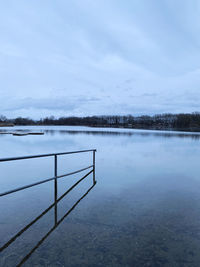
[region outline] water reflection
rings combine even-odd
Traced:
[[[81,182],[90,174],[94,171],[91,171],[86,174],[74,184],[53,203],[35,218],[28,224],[24,227],[8,241],[2,246],[0,248],[0,252],[4,251],[7,248],[19,237],[38,221],[46,214],[52,210],[53,208],[54,210],[54,224],[52,228],[44,235],[42,237],[38,242],[26,255],[16,266],[22,266],[39,247],[47,238],[63,221],[75,208],[80,202],[80,201],[84,199],[87,195],[93,188],[96,184],[96,180],[93,179],[93,183],[91,187],[88,188],[88,189],[73,205],[60,219],[58,219],[57,210],[57,204],[63,199]],[[6,258],[5,256],[2,263],[1,261],[1,266],[5,266],[6,264]],[[12,265],[11,264],[15,265],[16,263],[8,263],[10,267]]]
[[[50,153],[54,151],[65,151],[79,150],[94,147],[98,149],[96,169],[99,176],[98,185],[70,215],[46,240],[25,263],[25,266],[103,266],[109,267],[132,266],[136,267],[145,266],[193,266],[198,267],[200,260],[200,190],[199,167],[200,147],[198,143],[200,139],[198,133],[170,132],[133,130],[123,129],[102,129],[83,127],[33,127],[29,126],[22,129],[45,131],[45,135],[39,136],[14,137],[10,135],[1,135],[0,145],[2,157],[18,156],[27,154]],[[51,204],[53,194],[48,187],[43,192],[41,187],[41,191],[21,196],[20,210],[14,206],[6,204],[1,205],[0,232],[1,242],[5,243],[10,237],[8,233],[17,233],[21,222],[25,225],[40,212]],[[17,255],[24,255],[35,246],[45,233],[55,225],[54,215],[55,217],[54,207],[48,213],[48,219],[45,215],[39,224],[31,227],[31,232],[27,231],[2,253],[2,259],[6,253],[7,259],[2,263],[2,267],[9,266],[7,262],[17,262],[13,258],[20,260]],[[39,177],[50,176],[53,170],[48,169],[50,162],[40,162],[16,166],[11,168],[10,165],[1,165],[1,191],[4,182],[8,188],[14,183],[25,182],[30,174],[36,178],[38,170]],[[59,170],[73,170],[78,161],[80,168],[86,165],[85,158],[74,155],[74,158],[59,159]],[[78,190],[78,196],[70,193],[65,203],[60,203],[58,210],[62,217],[83,192],[85,180]],[[61,179],[59,187],[59,196],[73,184]],[[25,203],[28,198],[33,202],[27,207]],[[3,176],[9,172],[7,179]],[[87,188],[91,187],[86,182]],[[43,200],[43,206],[39,209]]]
[[[97,129],[87,130],[88,127],[82,130],[76,130],[78,129],[72,130],[69,129],[65,130],[56,129],[58,128],[52,129],[46,129],[42,127],[40,128],[39,126],[36,128],[42,131],[46,134],[53,136],[58,133],[61,135],[80,135],[80,134],[84,135],[105,136],[141,136],[146,137],[150,136],[157,137],[171,138],[175,137],[182,138],[190,138],[195,140],[199,140],[200,138],[200,133],[190,132],[172,131],[148,130],[126,129],[121,128],[119,129],[112,128],[106,129],[107,128]],[[15,131],[24,133],[31,132],[35,128],[31,128],[27,127],[21,128],[16,127]],[[14,131],[11,132],[9,128],[4,130],[0,130],[0,137],[4,136],[5,135],[10,134]]]
[[[65,135],[63,134],[76,135],[82,134],[89,135],[108,136],[131,136],[129,137],[136,136],[141,136],[146,137],[151,136],[169,138],[176,137],[183,138],[200,139],[200,134],[181,133],[173,132],[155,132],[147,131],[143,132],[137,131],[130,132],[112,131],[105,131],[107,130],[101,131],[88,131],[68,130],[60,130],[59,133]],[[54,135],[58,131],[54,130],[45,130],[44,132],[47,134]]]

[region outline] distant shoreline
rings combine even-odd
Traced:
[[[0,127],[12,127],[16,126],[12,123],[7,123],[3,124],[0,124]]]
[[[101,128],[116,128],[125,129],[142,130],[149,130],[166,131],[175,131],[186,132],[184,131],[189,132],[200,132],[200,127],[198,128],[194,127],[188,128],[175,128],[161,127],[157,126],[159,127],[143,127],[137,126],[133,127],[121,126],[115,126],[109,125],[111,126],[105,126],[101,125],[99,126],[89,126],[87,127],[92,127],[96,128],[100,127]],[[76,125],[79,126],[84,126],[82,125]],[[71,126],[73,126],[72,124]]]
[[[111,115],[93,116],[77,117],[73,116],[69,117],[62,117],[56,118],[52,116],[39,119],[35,119],[20,117],[8,119],[4,116],[0,116],[0,127],[7,127],[17,125],[25,126],[30,125],[39,126],[43,125],[66,126],[84,126],[91,127],[114,128],[134,129],[153,130],[176,131],[200,132],[200,112],[192,112],[194,113],[189,113],[169,114],[171,113],[152,115],[154,116],[144,115],[140,116],[124,115]]]
[[[107,128],[120,129],[145,130],[165,131],[174,132],[174,131],[183,132],[200,132],[200,128],[199,127],[181,128],[177,128],[159,127],[161,126],[153,127],[142,127],[138,125],[132,126],[133,127],[128,126],[116,125],[78,125],[68,125],[62,124],[64,125],[48,124],[44,124],[46,125],[40,124],[29,124],[25,125],[15,124],[17,125],[11,124],[3,124],[5,125],[0,125],[0,128],[9,127],[28,126],[33,126],[37,127],[42,126],[58,126],[56,127],[63,126],[82,127],[101,128]]]

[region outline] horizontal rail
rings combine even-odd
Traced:
[[[76,171],[64,174],[59,176],[55,176],[51,178],[46,179],[38,182],[34,183],[21,187],[15,189],[2,193],[0,193],[0,197],[13,193],[19,191],[35,186],[41,184],[51,181],[55,179],[57,179],[68,176],[81,172],[90,168],[94,167],[94,165],[90,165],[90,166],[80,169]]]
[[[16,157],[4,158],[0,158],[0,162],[11,161],[18,160],[27,159],[36,158],[45,157],[49,157],[59,155],[64,155],[71,154],[80,153],[89,152],[96,151],[96,149],[91,149],[87,150],[73,151],[68,152],[54,153],[46,154],[32,155],[28,156]]]

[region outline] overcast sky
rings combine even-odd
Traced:
[[[188,112],[199,111],[200,91],[200,0],[16,0],[1,0],[0,6],[0,113],[10,117],[20,116],[38,118],[51,115],[57,116],[115,114],[128,114],[137,115],[144,114]]]

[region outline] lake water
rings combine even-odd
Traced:
[[[97,184],[93,186],[92,173],[80,183],[58,203],[58,220],[64,216],[76,202],[77,205],[59,225],[43,240],[46,235],[54,225],[54,208],[48,212],[21,235],[5,249],[0,253],[0,266],[16,266],[25,258],[24,266],[154,266],[200,266],[200,134],[192,133],[136,130],[126,129],[110,129],[106,128],[37,126],[31,127],[2,128],[1,131],[26,130],[44,131],[45,135],[35,136],[22,136],[0,135],[0,158],[9,157],[89,149],[96,148],[96,176]],[[50,182],[9,195],[0,198],[0,243],[1,247],[18,232],[46,209],[54,201],[54,183]],[[2,192],[47,178],[52,177],[54,173],[53,158],[39,158],[26,160],[0,163],[0,192]],[[77,154],[58,157],[58,174],[69,172],[92,164],[92,153]],[[88,171],[61,179],[58,183],[58,195],[60,196]],[[78,203],[77,201],[84,196]]]

